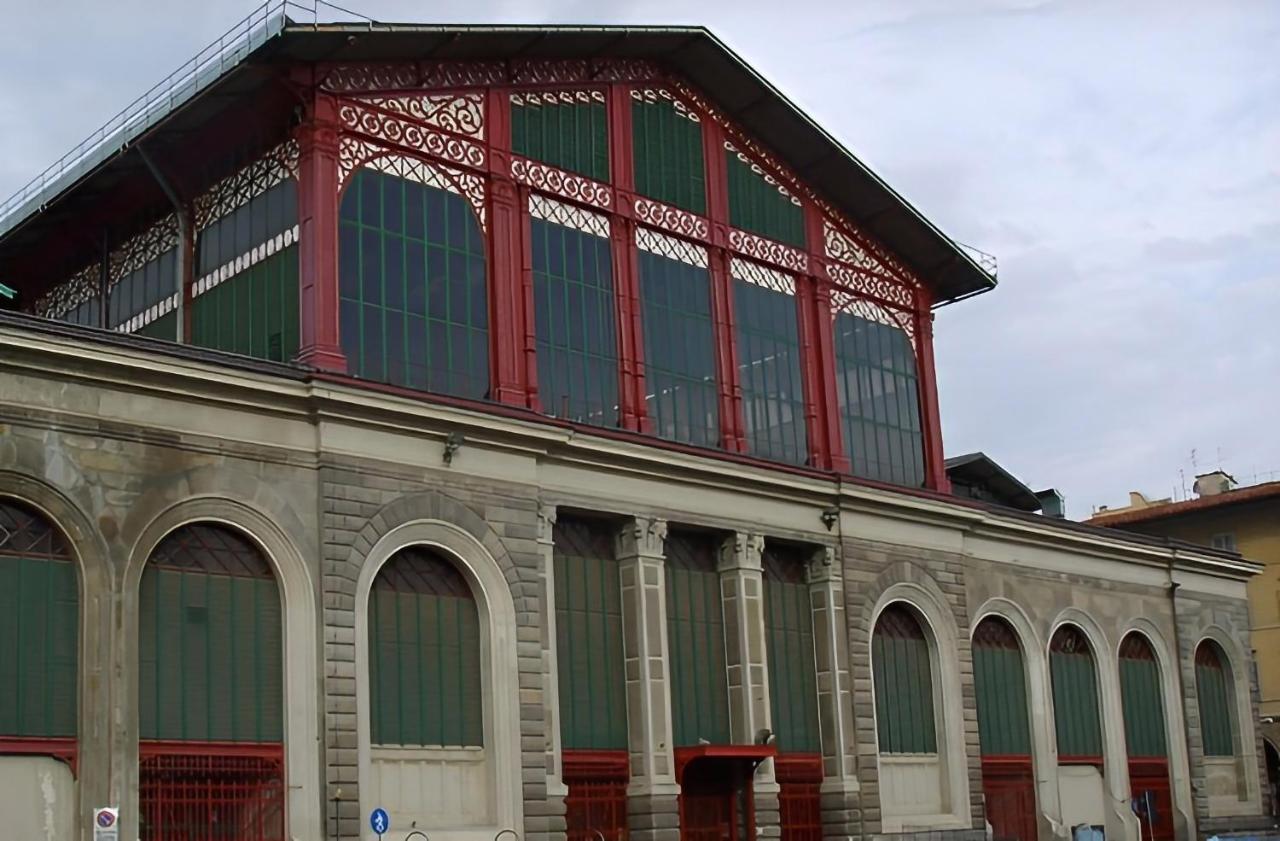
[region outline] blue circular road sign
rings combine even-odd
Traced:
[[[387,812],[381,808],[375,808],[370,815],[370,825],[372,829],[376,834],[381,835],[389,831],[390,827],[390,821]]]

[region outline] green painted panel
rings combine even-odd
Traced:
[[[298,246],[292,245],[225,280],[192,300],[192,343],[198,346],[277,361],[289,361],[297,352],[299,341],[299,301]]]
[[[354,175],[343,196],[340,209],[339,244],[340,335],[350,372],[358,377],[420,390],[484,400],[490,395],[486,244],[477,215],[468,201],[456,193],[364,167]]]
[[[1128,757],[1136,758],[1167,757],[1165,712],[1160,685],[1160,675],[1158,663],[1153,659],[1120,656],[1119,661],[1119,670]]]
[[[903,329],[842,311],[834,319],[837,395],[843,439],[854,475],[905,486],[920,487],[924,482],[924,454],[915,356],[908,337]]]
[[[135,335],[170,341],[177,341],[177,314],[175,310],[166,314],[135,331]]]
[[[1050,661],[1058,751],[1060,756],[1083,756],[1094,757],[1103,755],[1097,675],[1093,658],[1088,651],[1065,652],[1051,650]]]
[[[770,698],[773,726],[781,752],[821,752],[821,743],[817,705],[817,690],[812,611],[808,585],[804,578],[805,552],[765,547],[763,590],[765,606],[766,640],[770,682]]]
[[[574,749],[626,749],[628,743],[623,650],[621,597],[618,566],[614,556],[614,536],[618,528],[606,522],[560,516],[554,528],[553,544],[559,697],[563,747]]]
[[[931,652],[918,620],[905,607],[890,606],[882,614],[873,635],[872,656],[879,752],[886,754],[932,754],[937,752],[936,725],[932,679]]]
[[[700,214],[706,214],[705,166],[701,125],[671,100],[659,97],[654,101],[633,98],[633,154],[636,191],[640,194]]]
[[[759,169],[746,161],[734,151],[725,149],[730,225],[801,248],[806,246],[804,212],[799,203],[781,192],[777,183],[770,183]]]
[[[274,742],[282,740],[283,691],[282,687],[283,651],[280,598],[275,579],[223,575],[197,570],[182,570],[149,564],[142,577],[139,614],[140,734],[143,739],[194,741]]]
[[[1016,643],[1009,645],[985,644],[976,638],[973,650],[974,672],[981,752],[987,756],[1029,755],[1031,751],[1030,729],[1023,655]]]
[[[1203,656],[1197,656],[1196,675],[1200,725],[1204,754],[1208,756],[1234,756],[1233,720],[1234,716],[1230,700],[1231,696],[1227,672],[1221,665],[1220,660],[1215,663],[1205,663]]]
[[[609,178],[608,126],[606,108],[603,96],[600,92],[531,92],[511,95],[512,150],[517,154],[577,173],[598,181],[607,182]]]
[[[716,538],[710,535],[672,530],[667,539],[666,597],[674,742],[675,746],[696,745],[701,738],[714,744],[728,744],[730,739],[723,610],[716,561],[718,547]]]
[[[808,451],[801,355],[796,299],[792,294],[735,277],[733,283],[735,331],[746,438],[749,452],[760,457],[797,464],[806,464]]]
[[[0,554],[0,688],[0,736],[39,737],[74,737],[77,733],[77,688],[78,664],[77,646],[79,622],[78,595],[75,565],[69,560]]]

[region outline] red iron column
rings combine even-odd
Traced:
[[[305,121],[296,131],[299,153],[298,203],[299,210],[300,330],[299,361],[321,370],[346,373],[347,366],[339,335],[338,222],[338,158],[339,136],[336,100],[331,96],[315,92]]]
[[[509,91],[504,88],[490,88],[486,100],[486,136],[489,144],[488,157],[489,183],[487,206],[490,231],[488,251],[492,347],[491,374],[495,401],[509,405],[536,408],[536,365],[533,360],[534,347],[530,335],[531,290],[526,282],[527,194],[511,178],[511,144]]]
[[[652,422],[647,413],[644,343],[643,339],[635,223],[632,218],[634,207],[634,177],[632,127],[632,100],[630,87],[624,84],[615,84],[608,90],[610,180],[614,187],[616,215],[610,215],[611,252],[616,283],[615,296],[617,312],[621,424],[626,430],[652,432]]]
[[[728,192],[723,129],[712,119],[703,119],[703,145],[706,176],[707,205],[711,242],[709,266],[712,286],[711,305],[716,345],[717,378],[719,387],[719,407],[722,447],[729,452],[746,452],[746,446],[733,311],[732,278],[730,269]]]
[[[946,474],[933,347],[933,315],[927,293],[921,289],[916,294],[917,306],[915,316],[918,347],[919,385],[921,415],[925,452],[926,486],[939,492],[950,493],[952,487]]]

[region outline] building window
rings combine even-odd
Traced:
[[[758,166],[736,150],[727,147],[725,152],[729,214],[730,225],[800,248],[805,247],[804,212],[799,202]]]
[[[616,525],[605,521],[571,517],[561,514],[553,528],[553,548],[559,696],[562,744],[565,749],[622,750],[627,749],[627,714],[623,652],[621,596],[618,565],[615,556]]]
[[[447,180],[427,164],[405,158],[381,158],[355,172],[343,196],[340,211],[340,335],[350,372],[357,377],[415,389],[482,400],[489,395],[488,310],[484,236],[472,206]]]
[[[726,745],[730,739],[723,613],[719,577],[716,567],[720,540],[711,534],[671,529],[666,540],[666,598],[671,678],[671,700],[675,746],[696,745],[701,740]]]
[[[178,238],[176,217],[169,215],[143,233],[129,240],[112,254],[112,276],[107,295],[106,328],[173,341],[177,339],[176,314],[173,309],[178,286],[177,264]]]
[[[813,550],[770,541],[766,543],[762,558],[767,653],[769,668],[772,721],[780,752],[821,752],[821,740],[818,722],[817,693],[812,609],[805,569]]]
[[[603,182],[610,180],[606,100],[601,90],[588,91],[530,91],[511,94],[511,118],[512,150],[517,154]]]
[[[1127,749],[1129,758],[1163,758],[1167,756],[1167,740],[1164,707],[1159,665],[1149,641],[1141,633],[1131,632],[1122,641],[1119,651],[1119,670]]]
[[[1211,547],[1220,550],[1233,552],[1237,551],[1236,539],[1234,533],[1222,533],[1211,536]]]
[[[706,249],[642,228],[637,231],[639,277],[644,333],[645,376],[647,411],[656,433],[662,437],[704,447],[716,447],[720,441],[715,337],[711,309],[710,280]]]
[[[1197,695],[1199,703],[1199,716],[1204,756],[1231,756],[1235,754],[1233,733],[1235,719],[1231,674],[1220,646],[1211,640],[1204,640],[1197,648],[1195,656]]]
[[[0,500],[0,637],[3,641],[0,665],[0,738],[71,739],[77,735],[78,697],[78,640],[79,618],[77,574],[69,544],[57,528],[34,509],[12,500]]]
[[[638,194],[702,215],[706,213],[705,165],[701,125],[698,116],[664,91],[633,91],[632,115],[635,188]]]
[[[732,263],[735,330],[746,437],[749,452],[765,458],[799,464],[807,462],[807,435],[805,425],[805,399],[794,279],[789,275],[735,258]]]
[[[1083,632],[1075,625],[1063,625],[1055,632],[1050,645],[1050,665],[1058,752],[1060,760],[1100,763],[1103,753],[1097,671],[1091,648]]]
[[[553,416],[582,423],[611,427],[618,425],[618,382],[619,374],[615,298],[608,224],[607,218],[534,194],[530,200],[537,353],[538,390],[543,411]]]
[[[937,754],[932,658],[929,643],[920,619],[913,609],[903,603],[893,603],[883,610],[876,623],[872,644],[872,659],[877,725],[878,750],[882,754]]]
[[[376,745],[421,746],[483,746],[479,615],[471,587],[451,561],[430,548],[415,546],[399,550],[379,571],[371,590],[369,608],[370,648],[370,714],[371,742]]]
[[[973,661],[981,752],[983,756],[1028,756],[1032,753],[1023,651],[1014,632],[1008,621],[991,615],[981,621],[975,630],[973,638]]]
[[[886,323],[887,317],[872,317],[874,308],[858,307],[865,312],[837,311],[834,315],[837,396],[844,446],[849,455],[854,475],[905,486],[918,487],[924,484],[924,456],[915,355],[909,338],[901,327]]]

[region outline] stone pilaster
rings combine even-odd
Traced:
[[[544,505],[539,508],[537,539],[543,595],[543,646],[544,722],[546,738],[547,801],[561,803],[568,790],[563,781],[561,731],[559,713],[556,614],[555,608],[554,547],[553,535],[557,508],[553,505]]]
[[[677,841],[679,834],[678,786],[675,777],[670,698],[667,665],[669,661],[666,632],[665,561],[666,520],[655,518],[637,518],[620,529],[617,548],[622,602],[624,654],[628,708],[628,733],[631,782],[628,791],[628,819],[633,841]]]
[[[814,630],[815,660],[823,762],[822,805],[823,832],[825,837],[849,836],[860,833],[859,791],[852,703],[853,682],[850,672],[844,601],[843,579],[834,548],[828,547],[816,553],[807,571]]]

